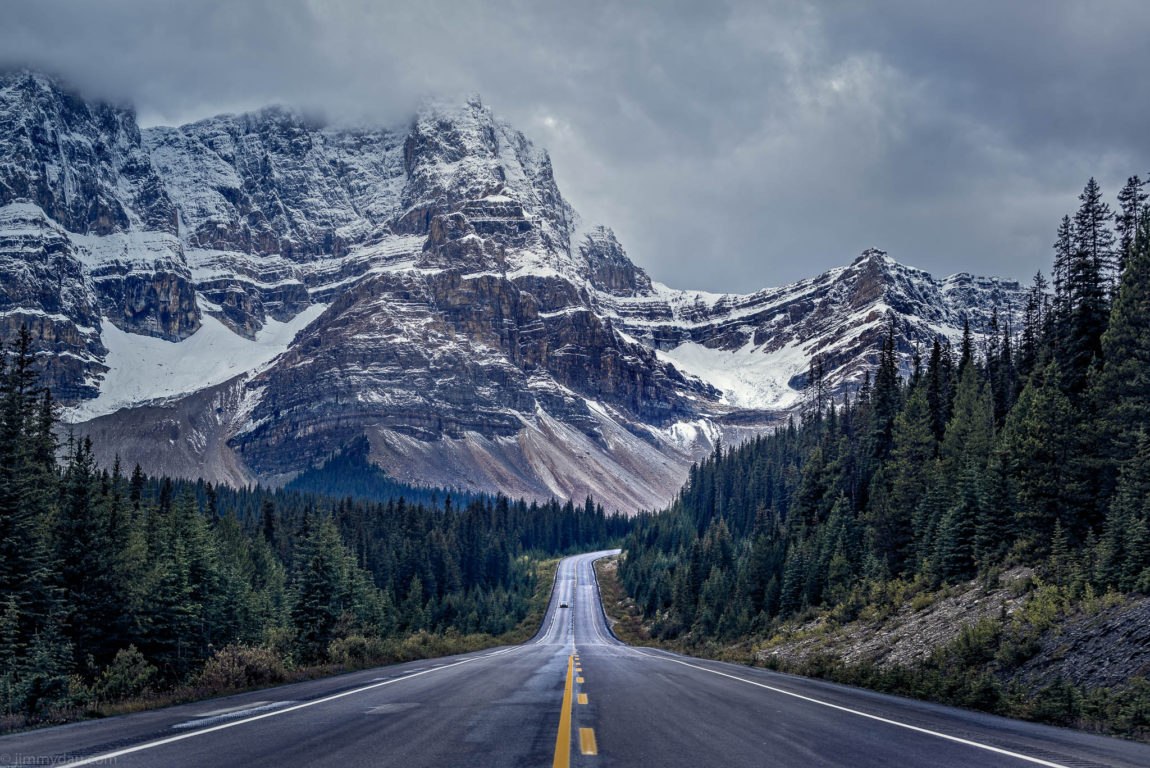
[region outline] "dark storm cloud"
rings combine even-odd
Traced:
[[[324,110],[335,119],[400,122],[424,96],[481,93],[488,104],[552,153],[560,186],[588,221],[612,224],[635,260],[668,284],[717,290],[742,290],[793,280],[850,260],[866,246],[885,247],[898,259],[940,274],[963,270],[1025,278],[1046,265],[1055,226],[1089,175],[1097,175],[1111,197],[1127,174],[1147,172],[1146,126],[1150,123],[1150,79],[1139,75],[1150,15],[1145,2],[953,2],[800,3],[471,1],[269,0],[218,2],[119,0],[85,3],[38,0],[0,5],[0,58],[56,71],[93,94],[134,102],[146,122],[175,122],[277,102]]]

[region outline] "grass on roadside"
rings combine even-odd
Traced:
[[[535,562],[537,581],[526,615],[513,629],[499,635],[483,634],[463,634],[450,630],[443,633],[419,632],[402,638],[383,638],[351,635],[334,640],[328,648],[329,663],[293,667],[271,649],[262,646],[230,645],[219,650],[191,680],[175,687],[159,691],[147,689],[109,701],[91,700],[78,689],[72,706],[60,708],[35,722],[13,716],[0,718],[0,734],[29,728],[60,724],[86,718],[98,718],[132,713],[342,674],[385,665],[472,652],[498,646],[519,644],[531,638],[541,626],[551,594],[559,558]],[[123,674],[127,677],[140,674],[127,662]]]
[[[618,554],[596,560],[593,565],[603,606],[612,630],[620,640],[630,645],[652,646],[659,645],[652,640],[642,620],[642,614],[634,600],[627,595],[618,577]]]

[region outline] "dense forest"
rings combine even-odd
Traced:
[[[808,406],[801,420],[734,449],[719,449],[691,470],[689,480],[669,509],[640,519],[626,543],[619,575],[658,637],[690,642],[762,635],[808,610],[836,606],[847,619],[890,592],[883,587],[897,581],[930,589],[980,576],[991,581],[1004,567],[1026,566],[1071,597],[1094,593],[1150,593],[1150,241],[1146,183],[1133,176],[1119,195],[1117,213],[1112,212],[1093,179],[1085,186],[1076,215],[1064,217],[1057,231],[1053,278],[1036,275],[1024,308],[997,308],[992,333],[977,346],[968,331],[959,345],[938,338],[929,350],[896,349],[890,333],[874,376],[843,402],[828,402],[817,359],[811,366]]]
[[[484,494],[456,489],[445,489],[422,486],[413,486],[397,481],[369,460],[370,446],[366,436],[359,436],[343,447],[319,466],[305,470],[287,483],[285,489],[323,496],[342,498],[347,497],[371,501],[384,501],[402,498],[409,503],[421,503],[435,507],[449,495],[456,506],[467,506],[471,501],[483,498]]]
[[[224,675],[213,689],[283,679],[283,670],[336,662],[346,665],[388,660],[389,642],[415,635],[504,635],[527,616],[529,601],[539,588],[538,559],[618,542],[630,524],[588,500],[582,505],[509,501],[506,497],[467,497],[459,504],[450,494],[379,483],[352,491],[342,499],[289,490],[239,489],[95,467],[88,440],[58,440],[58,423],[51,394],[38,385],[36,361],[25,329],[6,352],[0,370],[0,714],[9,725],[61,716],[64,712]],[[359,490],[388,493],[387,502],[351,498]]]

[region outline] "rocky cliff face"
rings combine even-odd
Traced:
[[[23,323],[31,329],[37,352],[46,356],[48,379],[64,401],[95,397],[104,368],[100,331],[104,320],[126,331],[178,341],[194,333],[200,323],[194,291],[177,234],[177,211],[143,146],[134,113],[130,109],[88,102],[43,75],[19,70],[0,74],[0,253],[2,284],[0,291],[0,322],[6,338]]]
[[[0,134],[4,139],[4,162],[0,166],[0,206],[19,199],[32,202],[68,231],[84,234],[106,235],[135,228],[176,234],[176,210],[143,147],[133,111],[105,104],[90,103],[40,74],[16,71],[0,78]]]
[[[965,317],[978,332],[987,324],[986,306],[1016,304],[1017,285],[963,275],[939,281],[872,251],[845,267],[800,283],[747,295],[715,295],[673,290],[651,281],[606,227],[583,228],[557,188],[548,155],[474,99],[462,105],[425,107],[406,127],[346,129],[279,108],[139,132],[130,110],[87,102],[40,74],[16,73],[0,78],[0,144],[11,149],[0,168],[0,330],[7,338],[22,322],[33,325],[54,387],[104,451],[164,472],[232,481],[282,481],[366,434],[375,460],[400,479],[536,496],[593,494],[618,508],[653,507],[672,495],[690,462],[719,438],[734,442],[783,418],[799,403],[803,375],[812,356],[822,355],[840,392],[857,384],[893,317],[901,349],[925,345],[938,333],[957,337]],[[141,334],[181,343],[156,346]]]
[[[831,391],[836,397],[860,385],[865,372],[874,368],[882,341],[893,325],[897,346],[908,374],[912,354],[917,350],[925,356],[936,337],[958,338],[966,321],[979,336],[990,328],[995,307],[1005,315],[1021,305],[1022,289],[1016,282],[958,274],[939,281],[926,273],[897,263],[880,250],[870,248],[849,265],[798,283],[745,295],[714,295],[657,288],[615,295],[599,294],[599,311],[615,319],[620,329],[658,351],[662,359],[723,389],[726,404],[756,410],[785,410],[798,404],[811,359],[818,357],[823,363]]]
[[[105,371],[102,361],[107,353],[100,336],[100,315],[92,286],[67,232],[33,204],[11,204],[0,208],[0,317],[0,339],[15,339],[22,325],[29,329],[45,362],[45,379],[57,398],[70,401],[94,397],[98,392],[97,375]]]

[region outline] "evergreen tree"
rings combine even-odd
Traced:
[[[941,337],[936,337],[933,343],[926,373],[926,390],[927,404],[930,412],[931,428],[936,442],[941,442],[951,414],[954,388],[953,375],[953,366],[950,361],[949,346]]]
[[[975,543],[978,521],[983,516],[984,504],[981,474],[971,463],[962,468],[959,478],[957,499],[940,521],[935,541],[935,567],[938,578],[946,583],[970,578],[975,573]]]
[[[1150,590],[1150,437],[1144,432],[1139,435],[1136,452],[1123,463],[1116,491],[1099,545],[1100,550],[1098,578],[1102,585],[1115,587],[1126,592],[1137,590],[1144,593]]]
[[[1043,273],[1037,272],[1034,277],[1031,285],[1027,292],[1023,315],[1023,322],[1017,360],[1017,373],[1019,381],[1024,382],[1039,364],[1040,358],[1044,351],[1043,341],[1047,335],[1046,327],[1048,320],[1049,308],[1047,291],[1048,285]]]
[[[952,495],[952,482],[944,476],[940,462],[936,460],[928,467],[926,491],[915,506],[912,520],[913,546],[916,573],[937,578],[936,545],[939,527],[946,512]]]
[[[968,365],[961,373],[957,389],[953,413],[946,430],[939,453],[946,476],[956,479],[967,464],[979,473],[984,469],[989,459],[994,439],[994,415],[993,402],[988,388],[974,365]]]
[[[1059,225],[1053,247],[1055,254],[1053,268],[1054,305],[1053,311],[1058,323],[1052,335],[1054,340],[1063,335],[1066,329],[1065,325],[1070,313],[1070,298],[1071,294],[1070,279],[1071,264],[1075,254],[1076,231],[1072,220],[1069,215],[1064,215]]]
[[[958,365],[958,374],[960,378],[966,369],[974,363],[974,347],[973,338],[968,317],[963,317],[963,330],[960,351],[960,357]]]
[[[126,610],[117,578],[116,562],[121,550],[118,540],[120,531],[111,517],[109,505],[99,503],[92,492],[98,490],[98,474],[95,469],[90,440],[86,438],[72,443],[72,454],[64,476],[57,527],[58,557],[61,584],[68,607],[67,624],[78,663],[91,656],[99,666],[109,663],[119,648],[126,646],[125,638],[114,632]]]
[[[1102,491],[1103,497],[1108,498],[1113,484],[1114,467],[1133,456],[1137,435],[1150,421],[1150,214],[1143,217],[1131,250],[1127,268],[1123,275],[1107,329],[1101,340],[1103,366],[1093,384],[1092,392],[1098,435],[1096,450],[1109,459]]]
[[[1146,212],[1146,203],[1150,195],[1146,190],[1147,183],[1137,175],[1129,177],[1125,185],[1118,195],[1119,209],[1115,217],[1115,228],[1117,232],[1118,269],[1119,277],[1123,273],[1133,247],[1137,230]]]
[[[905,407],[896,418],[894,429],[894,443],[887,471],[892,478],[889,497],[889,516],[874,523],[884,531],[880,537],[886,543],[883,547],[889,567],[893,573],[899,573],[910,558],[914,531],[912,517],[916,506],[927,490],[930,471],[937,455],[938,445],[934,437],[926,387],[919,387],[910,396]]]
[[[1108,225],[1113,217],[1108,205],[1101,200],[1101,190],[1092,177],[1080,196],[1081,204],[1074,218],[1072,250],[1066,271],[1061,328],[1060,362],[1066,390],[1073,396],[1081,394],[1085,389],[1090,371],[1102,357],[1101,338],[1107,324],[1109,312],[1108,297],[1114,260],[1114,236]]]
[[[51,395],[39,387],[30,331],[23,325],[10,352],[0,345],[0,595],[14,597],[17,605],[13,643],[26,649],[49,617],[57,612],[59,595],[53,574],[51,518],[57,500],[58,472],[56,467],[53,410]]]
[[[294,598],[291,616],[298,633],[298,643],[304,657],[312,660],[322,658],[330,642],[334,639],[337,626],[348,603],[349,597],[345,590],[347,559],[336,527],[330,519],[323,519],[311,527],[301,545],[292,579]]]
[[[1035,372],[1006,421],[1000,445],[1002,457],[1017,488],[1018,508],[1016,526],[1023,551],[1035,556],[1045,556],[1055,525],[1072,516],[1071,511],[1083,502],[1082,490],[1068,473],[1078,444],[1074,408],[1057,383],[1060,377],[1056,363],[1052,361],[1041,371]]]
[[[1079,197],[1081,204],[1074,218],[1074,250],[1076,259],[1085,256],[1092,270],[1105,281],[1116,262],[1115,238],[1110,226],[1114,216],[1108,204],[1102,201],[1101,189],[1093,177],[1087,183]],[[1073,283],[1075,279],[1075,269],[1072,265],[1067,278]]]
[[[873,393],[870,399],[871,432],[874,458],[882,460],[888,455],[892,444],[894,422],[900,407],[901,393],[895,344],[894,326],[892,320],[882,346],[879,365],[875,376]]]

